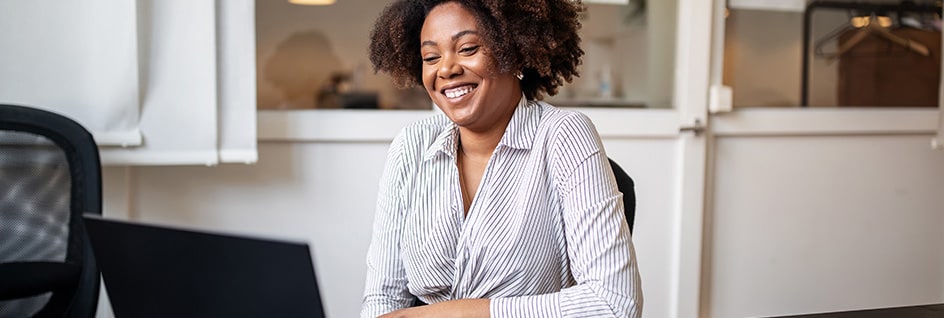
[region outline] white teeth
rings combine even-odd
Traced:
[[[455,98],[463,96],[469,93],[474,89],[474,85],[466,85],[459,87],[445,90],[444,93],[448,98]]]

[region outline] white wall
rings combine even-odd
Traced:
[[[710,280],[710,288],[707,293],[710,317],[771,316],[936,303],[944,302],[944,159],[944,152],[932,150],[928,145],[931,135],[914,135],[754,137],[748,136],[720,137],[716,144],[715,180],[710,186],[714,193],[714,199],[709,252],[711,256],[706,272]]]
[[[675,158],[680,154],[675,139],[649,139],[611,138],[603,140],[608,156],[618,163],[634,180],[636,189],[637,206],[633,232],[633,241],[636,249],[644,296],[644,317],[670,317],[674,298],[672,286],[673,282],[674,249],[678,239],[674,230],[678,221],[673,213],[675,192],[679,175],[674,161],[669,158]]]

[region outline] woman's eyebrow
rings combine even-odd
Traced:
[[[467,35],[473,34],[474,35],[478,35],[478,32],[474,30],[465,30],[459,32],[452,36],[452,40],[455,41],[464,36]],[[434,46],[438,44],[434,41],[430,40],[426,40],[421,43],[421,47],[429,45]]]
[[[478,32],[474,30],[463,30],[465,31],[461,31],[452,36],[452,40],[457,40],[463,36],[471,34],[478,35]]]

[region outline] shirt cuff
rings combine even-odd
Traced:
[[[494,318],[513,317],[561,317],[559,293],[552,293],[550,294],[502,298],[494,298],[490,300],[490,316]]]

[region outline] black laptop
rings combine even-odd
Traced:
[[[238,236],[105,219],[87,214],[84,218],[93,251],[102,274],[106,290],[116,317],[325,317],[308,244]]]

